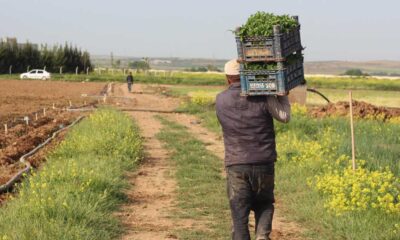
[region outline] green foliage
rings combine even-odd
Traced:
[[[272,70],[270,71],[278,70],[277,63],[275,62],[246,62],[244,65],[244,69],[247,70]],[[286,59],[285,64],[284,62],[284,67],[288,66],[297,62],[300,60],[302,61],[303,60],[303,56],[299,54],[290,54]]]
[[[90,54],[86,51],[82,51],[77,48],[67,44],[57,46],[57,45],[50,49],[45,45],[38,49],[28,42],[22,46],[17,44],[17,42],[4,42],[0,41],[0,73],[9,73],[10,66],[12,66],[12,73],[21,73],[27,71],[28,67],[30,69],[38,68],[42,70],[45,66],[47,71],[54,72],[59,72],[59,68],[62,67],[65,73],[71,73],[76,71],[76,67],[78,67],[80,72],[85,72],[88,67],[92,72],[93,68],[90,58]]]
[[[199,67],[192,67],[188,69],[185,69],[185,71],[194,72],[206,72],[208,71],[207,67],[201,66]]]
[[[281,32],[287,32],[293,29],[298,26],[297,22],[293,18],[288,15],[281,15],[281,16],[270,13],[261,12],[259,11],[249,17],[247,21],[239,30],[236,34],[242,38],[253,36],[264,36],[268,37],[273,36],[273,27],[278,24],[281,28]]]
[[[209,64],[208,66],[207,64],[207,70],[210,71],[217,72],[221,72],[221,70],[217,67],[213,65]]]
[[[387,79],[381,79],[366,77],[306,77],[308,87],[322,88],[341,89],[353,89],[376,90],[383,90],[400,91],[400,79],[395,79],[391,80]]]
[[[8,201],[0,210],[0,239],[26,240],[37,239],[45,240],[62,239],[68,240],[83,239],[117,239],[122,232],[122,227],[113,213],[124,200],[123,192],[127,185],[124,175],[125,171],[132,169],[138,162],[142,155],[142,145],[138,130],[129,117],[117,111],[104,109],[98,111],[77,125],[67,136],[66,140],[48,157],[47,162],[40,170],[36,171],[18,186],[18,193],[15,199]]]
[[[346,71],[345,71],[344,75],[353,76],[367,76],[368,74],[363,73],[361,69],[350,69]]]
[[[134,62],[129,62],[128,64],[129,68],[141,70],[149,70],[150,68],[150,66],[148,62],[144,61],[132,61]]]
[[[192,67],[188,69],[185,69],[185,71],[194,72],[206,72],[210,71],[215,72],[221,72],[221,70],[217,67],[213,65],[210,65],[212,64],[206,66]]]

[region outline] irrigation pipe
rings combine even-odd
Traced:
[[[60,132],[73,126],[79,122],[85,117],[81,116],[78,118],[68,126],[61,128],[52,134],[52,136],[50,137],[45,141],[29,152],[20,157],[19,162],[23,163],[26,167],[11,178],[8,182],[3,185],[0,186],[0,194],[7,192],[11,189],[17,181],[19,181],[24,174],[28,174],[31,170],[31,165],[29,161],[26,161],[26,158],[31,156],[34,154],[53,140]]]
[[[307,88],[307,91],[312,92],[317,94],[323,98],[329,103],[330,103],[330,100],[324,95],[318,91],[314,89],[310,88]]]

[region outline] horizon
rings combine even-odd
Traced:
[[[306,58],[304,62],[400,62],[400,58],[399,60],[383,59],[360,60],[340,60],[336,59],[318,60],[306,60]],[[197,57],[175,57],[173,56],[171,57],[155,56],[153,57],[149,57],[151,59],[178,59],[185,60],[183,59],[192,60],[197,60],[195,59],[204,60],[231,60],[227,58],[217,58]],[[129,56],[117,55],[113,55],[114,61],[116,57],[117,58],[135,58],[139,59],[140,58],[146,57],[148,56]],[[99,57],[110,58],[110,54],[106,55],[107,54],[89,54],[93,57]]]
[[[50,46],[66,42],[88,51],[92,55],[110,55],[111,51],[116,56],[161,58],[218,59],[233,59],[236,55],[236,46],[233,34],[229,30],[245,23],[249,16],[260,10],[277,14],[298,15],[302,28],[301,32],[306,62],[319,61],[376,61],[383,60],[400,61],[400,51],[395,51],[400,40],[400,33],[393,30],[393,23],[400,22],[400,16],[396,13],[400,6],[400,2],[393,0],[385,0],[381,2],[356,0],[350,2],[343,0],[334,1],[304,0],[284,0],[279,2],[256,0],[250,4],[246,2],[222,0],[217,2],[207,0],[200,2],[185,2],[174,0],[166,2],[154,0],[136,3],[126,0],[112,2],[89,0],[82,2],[76,0],[64,1],[38,0],[33,2],[26,0],[12,2],[1,0],[4,11],[0,17],[0,21],[9,23],[0,25],[1,37],[16,37],[20,43],[27,41],[38,44],[46,44]],[[38,5],[45,14],[37,15],[37,11],[33,11]],[[362,6],[362,11],[354,11]],[[225,10],[229,5],[229,11]]]

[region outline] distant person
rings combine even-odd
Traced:
[[[225,72],[229,88],[218,95],[216,102],[216,111],[218,119],[222,127],[225,147],[225,164],[227,175],[227,185],[233,225],[232,240],[250,240],[248,224],[250,211],[254,210],[255,216],[256,240],[268,240],[272,229],[272,221],[274,210],[274,186],[275,164],[277,156],[275,144],[275,135],[273,119],[286,123],[290,120],[290,105],[287,96],[263,96],[245,97],[240,95],[241,91],[239,64],[236,59],[226,63]]]
[[[133,79],[132,72],[129,72],[129,73],[126,79],[128,87],[128,91],[130,92],[132,91]]]

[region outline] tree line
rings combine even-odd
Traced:
[[[85,72],[89,67],[89,71],[93,71],[93,66],[91,62],[90,55],[87,51],[83,51],[69,44],[61,45],[57,45],[49,49],[47,45],[43,45],[39,48],[29,42],[24,44],[18,44],[16,41],[12,42],[6,42],[0,41],[0,73],[9,73],[11,67],[12,73],[20,73],[25,72],[29,69],[45,69],[50,72],[59,72],[61,67],[63,73],[75,73],[77,66],[79,72]]]

